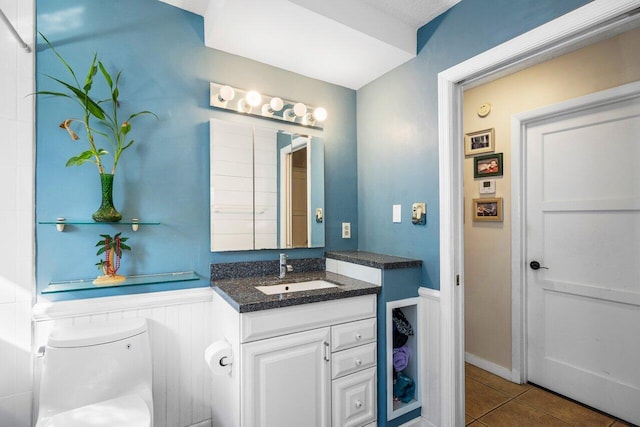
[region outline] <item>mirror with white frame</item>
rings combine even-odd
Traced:
[[[324,145],[322,139],[314,136],[300,135],[277,129],[212,119],[210,123],[210,214],[211,252],[228,251],[320,247],[324,247]]]

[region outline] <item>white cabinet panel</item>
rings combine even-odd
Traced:
[[[370,368],[370,369],[341,378],[333,381],[332,389],[333,423],[334,426],[348,427],[356,427],[364,425],[375,420],[376,414],[376,368]]]
[[[332,357],[332,378],[335,379],[364,369],[376,366],[376,343],[371,343],[369,344],[334,353]]]
[[[286,307],[275,310],[269,310],[257,311],[243,314],[241,318],[240,331],[240,342],[247,342],[336,324],[372,317],[367,321],[375,323],[376,307],[376,295],[366,295],[357,297]]]
[[[371,342],[376,341],[376,319],[374,318],[358,321],[332,327],[332,351],[338,351]]]
[[[330,336],[329,328],[324,328],[258,341],[244,345],[241,350],[244,375],[242,376],[243,406],[241,418],[245,426],[268,427],[301,426],[315,426],[319,427],[331,425],[330,384],[330,365],[328,357],[328,349]]]

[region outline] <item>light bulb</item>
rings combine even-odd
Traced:
[[[270,102],[270,106],[271,110],[275,111],[279,111],[283,108],[284,104],[283,100],[281,98],[277,97],[273,97]]]
[[[218,100],[221,102],[226,102],[232,100],[235,96],[235,92],[233,88],[227,85],[223,85],[225,86],[221,86],[218,95]]]
[[[240,113],[246,113],[250,112],[252,107],[249,105],[248,104],[245,98],[243,98],[239,100],[237,104],[237,111]]]
[[[293,112],[295,115],[296,116],[301,117],[305,115],[307,111],[307,108],[305,104],[301,103],[296,103],[293,107]]]
[[[262,96],[257,91],[253,90],[252,90],[248,92],[247,93],[245,97],[247,103],[252,107],[259,106],[262,101]]]
[[[328,114],[325,108],[321,107],[319,107],[314,110],[313,115],[316,121],[322,122],[326,120]]]
[[[282,99],[278,97],[274,97],[270,100],[269,104],[264,104],[262,107],[262,114],[265,116],[273,116],[274,113],[281,110],[284,106],[284,103]]]

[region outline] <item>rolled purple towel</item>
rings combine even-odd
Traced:
[[[396,371],[399,372],[405,369],[409,363],[410,355],[410,349],[406,345],[401,347],[393,349],[393,365]]]

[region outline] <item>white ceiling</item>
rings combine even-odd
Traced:
[[[387,72],[416,56],[416,30],[460,1],[459,0],[181,0],[160,0],[204,17],[206,46],[248,58],[307,76],[353,89],[358,89]]]

